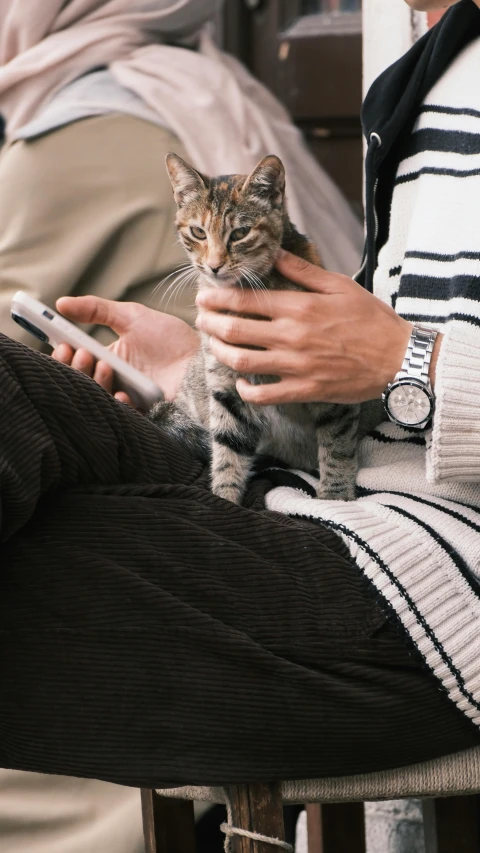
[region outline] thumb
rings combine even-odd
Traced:
[[[132,324],[131,306],[126,303],[117,302],[91,295],[76,297],[69,296],[59,298],[56,303],[57,310],[68,319],[81,323],[108,326],[119,335],[125,333]]]
[[[289,280],[302,286],[309,290],[324,293],[329,293],[338,288],[333,286],[333,276],[321,267],[313,264],[304,259],[280,248],[275,264],[276,269]]]

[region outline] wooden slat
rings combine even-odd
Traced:
[[[422,801],[423,821],[424,837],[425,853],[438,853],[437,838],[437,832],[435,806],[435,800],[431,799],[425,799]]]
[[[323,842],[322,806],[319,804],[306,804],[307,826],[308,848],[308,853],[324,853]]]
[[[308,853],[366,853],[364,809],[363,803],[347,803],[341,804],[307,805]]]
[[[465,796],[441,798],[433,800],[433,816],[430,802],[430,808],[426,807],[428,803],[424,803],[424,816],[426,843],[426,849],[435,853],[480,853],[480,798],[477,794],[473,796]]]
[[[193,802],[160,797],[152,789],[141,789],[141,797],[145,847],[145,853],[196,853],[195,823]]]
[[[229,786],[228,793],[232,807],[233,824],[237,827],[284,840],[283,808],[280,785],[276,783],[255,783],[248,785]],[[272,853],[275,849],[272,845],[239,836],[233,836],[231,844],[233,853]]]
[[[322,818],[324,830],[324,853],[339,853],[344,850],[348,853],[366,853],[365,818],[363,801],[358,803],[330,804],[322,806]]]

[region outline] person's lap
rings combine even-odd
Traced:
[[[0,613],[0,764],[7,767],[96,777],[134,785],[233,781],[360,772],[419,760],[475,744],[479,737],[411,655],[334,533],[263,510],[263,482],[253,484],[245,507],[237,507],[211,495],[204,467],[150,423],[113,400],[86,378],[6,340],[0,338],[0,370],[6,403],[0,414],[0,498],[3,506]]]

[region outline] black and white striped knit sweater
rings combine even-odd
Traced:
[[[417,117],[398,166],[393,190],[389,236],[380,251],[374,278],[374,292],[406,318],[441,330],[445,335],[438,363],[436,386],[437,401],[433,427],[424,434],[400,428],[386,420],[360,443],[359,499],[349,503],[315,500],[314,477],[298,472],[267,495],[269,509],[316,519],[336,530],[345,541],[356,562],[400,620],[404,628],[454,702],[471,720],[480,725],[480,85],[480,37],[460,52],[417,109]]]

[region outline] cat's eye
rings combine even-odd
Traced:
[[[233,230],[230,235],[230,241],[234,242],[238,241],[242,239],[250,232],[251,228],[248,226],[243,226],[245,227],[240,227]]]
[[[191,226],[190,229],[192,236],[197,239],[202,240],[206,239],[206,235],[205,231],[201,228],[197,226]]]

